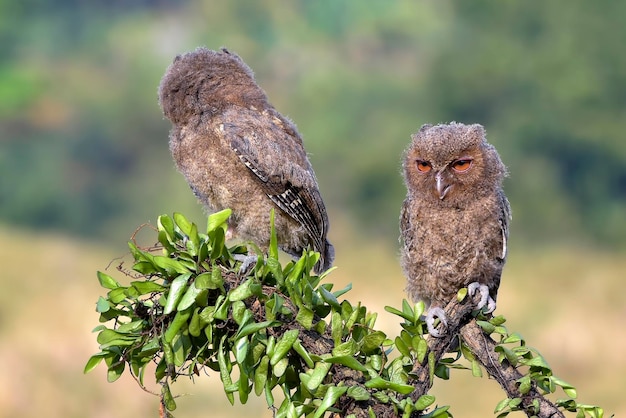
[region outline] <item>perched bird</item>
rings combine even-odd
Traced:
[[[484,127],[477,125],[452,124],[424,125],[414,136],[404,155],[403,170],[407,193],[400,216],[401,242],[401,263],[408,282],[407,291],[411,298],[423,300],[429,308],[426,318],[429,333],[436,338],[442,334],[434,327],[435,317],[446,326],[446,317],[442,308],[465,286],[472,295],[477,291],[482,294],[478,309],[485,307],[488,313],[493,312],[502,271],[506,256],[510,213],[510,207],[502,189],[502,182],[507,172],[495,148],[486,141]]]
[[[275,228],[280,249],[298,258],[304,249],[310,248],[320,252],[321,257],[314,269],[318,273],[329,269],[334,257],[333,247],[327,240],[329,225],[326,209],[320,193],[315,175],[295,126],[270,104],[263,90],[256,84],[252,71],[239,56],[223,48],[218,51],[199,48],[194,51],[175,58],[167,70],[159,86],[159,101],[164,114],[173,124],[169,140],[170,150],[178,168],[201,203],[211,212],[229,208],[233,211],[229,221],[229,230],[232,235],[254,242],[266,251],[270,238],[270,210],[275,208]]]

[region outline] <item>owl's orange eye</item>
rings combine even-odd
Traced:
[[[452,163],[452,167],[455,171],[460,172],[464,172],[468,170],[471,167],[472,161],[471,159],[460,159],[458,160],[457,160]]]
[[[417,160],[416,163],[417,168],[419,172],[426,173],[430,171],[432,167],[431,166],[427,161],[419,160]]]

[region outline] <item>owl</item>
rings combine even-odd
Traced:
[[[510,207],[501,186],[507,171],[495,148],[486,141],[484,128],[479,124],[467,125],[455,122],[448,124],[424,125],[414,136],[404,155],[403,172],[407,195],[402,207],[400,221],[401,243],[401,264],[408,283],[406,291],[413,300],[422,299],[429,307],[426,318],[429,334],[435,337],[442,335],[434,326],[436,317],[446,326],[446,319],[443,307],[455,297],[459,289],[467,286],[471,296],[480,291],[481,299],[477,307],[489,313],[495,310],[497,293],[506,256],[510,214]]]
[[[165,117],[173,123],[169,138],[169,148],[178,169],[182,173],[198,200],[210,211],[217,211],[227,208],[233,209],[229,224],[229,234],[255,243],[262,249],[267,250],[270,238],[270,211],[275,208],[275,228],[280,249],[295,257],[299,257],[304,249],[311,248],[322,254],[314,269],[318,273],[329,269],[334,257],[333,247],[327,240],[329,225],[328,218],[315,175],[304,148],[302,139],[293,123],[283,116],[269,103],[265,93],[256,83],[252,71],[239,56],[223,48],[218,51],[199,48],[194,51],[175,58],[162,79],[158,91],[159,101]]]

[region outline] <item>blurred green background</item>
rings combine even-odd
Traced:
[[[155,96],[159,80],[175,55],[203,46],[214,49],[225,46],[242,56],[277,109],[298,124],[330,213],[330,240],[336,245],[338,270],[328,278],[339,286],[351,282],[355,288],[347,297],[381,313],[379,323],[390,335],[398,331],[382,307],[401,304],[404,282],[398,263],[398,212],[405,193],[400,174],[401,153],[421,124],[453,121],[483,124],[511,173],[504,186],[513,209],[510,254],[500,293],[498,311],[509,319],[509,329],[520,333],[546,356],[555,373],[579,388],[580,401],[599,404],[612,413],[626,413],[626,345],[624,288],[626,265],[626,44],[626,2],[617,1],[556,0],[545,2],[338,0],[286,1],[62,0],[0,0],[0,235],[2,239],[0,311],[0,409],[5,416],[104,417],[157,416],[157,399],[141,391],[130,378],[108,385],[102,369],[83,377],[82,366],[98,348],[91,330],[97,323],[94,303],[101,292],[94,273],[125,252],[125,244],[137,226],[163,213],[182,212],[203,225],[205,216],[172,161],[167,148],[168,123],[164,121]],[[245,406],[229,407],[216,376],[201,376],[194,385],[181,383],[178,416],[271,416],[262,399]],[[491,380],[477,381],[459,371],[434,388],[440,404],[451,403],[456,417],[489,417],[502,394]]]

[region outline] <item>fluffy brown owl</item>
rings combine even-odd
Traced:
[[[294,125],[284,117],[269,103],[265,93],[255,82],[252,71],[239,56],[224,49],[217,51],[199,48],[194,51],[175,58],[160,83],[159,99],[164,115],[174,124],[170,133],[170,150],[178,168],[183,174],[197,198],[212,212],[231,207],[233,213],[230,219],[229,230],[233,235],[254,242],[266,251],[270,240],[269,218],[271,208],[276,209],[275,226],[280,249],[295,257],[300,256],[303,249],[311,248],[321,253],[321,258],[314,270],[318,273],[329,269],[334,257],[333,246],[326,240],[329,227],[327,214],[313,169],[307,157],[302,140]]]
[[[424,300],[429,307],[426,319],[429,333],[434,337],[442,335],[434,327],[435,316],[445,325],[446,320],[443,308],[461,288],[467,287],[471,295],[480,290],[481,298],[478,309],[485,307],[488,314],[496,308],[495,300],[506,255],[510,207],[501,187],[506,170],[495,148],[486,141],[484,127],[477,125],[452,124],[425,125],[415,134],[404,156],[403,168],[407,194],[401,212],[400,225],[402,245],[401,260],[403,269],[408,281],[407,291],[411,298]]]

